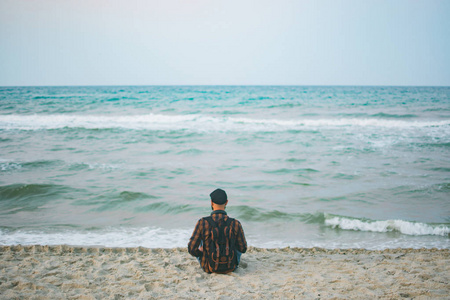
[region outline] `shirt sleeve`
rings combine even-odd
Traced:
[[[188,244],[188,251],[191,255],[195,257],[199,257],[202,256],[203,252],[198,249],[202,240],[203,224],[202,219],[199,219],[196,225],[193,233]]]
[[[247,244],[244,233],[241,223],[237,220],[236,221],[236,225],[235,225],[237,237],[237,242],[236,247],[239,252],[244,253],[246,252],[247,248]]]

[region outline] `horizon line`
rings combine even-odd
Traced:
[[[450,87],[450,85],[357,85],[332,85],[334,84],[329,85],[313,84],[309,85],[293,84],[106,84],[78,85],[74,84],[72,85],[67,85],[0,85],[0,88],[28,87],[444,87]]]

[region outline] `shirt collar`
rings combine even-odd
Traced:
[[[211,215],[212,216],[214,214],[223,214],[227,215],[226,211],[222,210],[216,210],[212,212]]]

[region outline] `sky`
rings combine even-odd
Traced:
[[[0,86],[71,85],[365,85],[450,86],[450,1],[446,0],[340,0],[148,0],[0,0]]]

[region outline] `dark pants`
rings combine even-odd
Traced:
[[[235,249],[237,260],[237,264],[236,268],[238,268],[240,261],[240,260],[242,253],[240,251],[236,250]],[[201,266],[201,257],[197,257],[197,259]],[[201,241],[200,246],[203,246],[203,241]]]
[[[242,254],[240,251],[236,250],[235,249],[237,260],[237,265],[239,265],[241,256]],[[197,257],[197,259],[199,262],[200,264],[201,262],[201,257]]]

